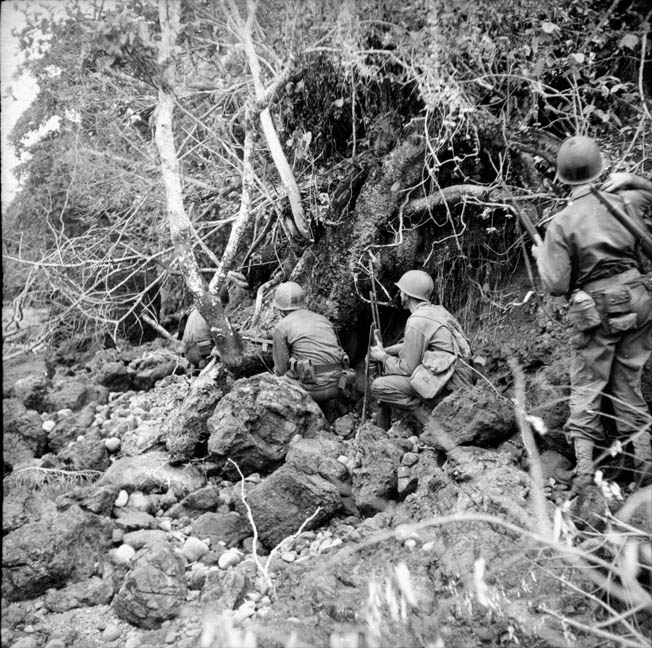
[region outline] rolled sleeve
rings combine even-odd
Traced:
[[[571,259],[567,245],[562,236],[558,226],[553,221],[547,230],[542,248],[537,261],[537,265],[545,290],[553,295],[563,295],[568,293],[570,287],[571,267]]]
[[[290,352],[286,337],[281,328],[277,326],[274,330],[273,337],[273,347],[272,352],[274,364],[274,371],[276,375],[282,376],[289,370],[289,364]]]

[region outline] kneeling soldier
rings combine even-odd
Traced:
[[[405,273],[397,283],[403,308],[410,311],[411,315],[407,320],[403,342],[388,348],[378,345],[372,346],[369,351],[370,359],[375,362],[382,362],[384,375],[375,379],[371,387],[371,394],[380,401],[396,408],[408,411],[422,424],[430,423],[432,428],[435,423],[430,413],[437,399],[461,387],[472,385],[472,370],[470,366],[471,349],[458,322],[443,306],[430,303],[434,285],[432,278],[425,271],[413,270]],[[378,421],[380,427],[388,427],[390,421]],[[442,439],[442,448],[450,444]]]
[[[209,362],[214,344],[208,324],[196,308],[191,311],[186,322],[182,339],[185,357],[193,366],[195,370],[203,369]]]
[[[276,375],[290,377],[298,382],[321,407],[340,397],[354,377],[354,373],[349,368],[349,359],[339,344],[334,327],[327,318],[306,308],[305,303],[305,293],[301,286],[294,282],[286,282],[277,287],[273,303],[284,317],[276,326],[273,333],[273,349],[274,371]]]

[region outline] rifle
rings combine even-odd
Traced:
[[[652,261],[652,237],[624,211],[618,206],[608,201],[596,187],[595,185],[591,185],[590,191],[598,200],[603,206],[607,208],[610,212],[640,243],[642,252]]]
[[[540,245],[543,243],[542,239],[528,215],[522,210],[513,196],[505,184],[503,182],[503,188],[520,221],[536,245]]]
[[[370,370],[369,349],[372,345],[382,345],[382,338],[378,305],[378,299],[373,268],[373,263],[370,259],[369,266],[369,272],[371,280],[371,289],[369,295],[372,318],[372,323],[370,327],[367,353],[365,365],[365,390],[361,421],[365,422],[369,393],[369,374]],[[381,362],[375,362],[377,375],[381,375],[383,366]],[[388,406],[381,403],[381,409],[386,417],[388,417]]]

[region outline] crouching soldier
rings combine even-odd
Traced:
[[[334,408],[341,414],[346,410],[345,402],[349,387],[355,380],[355,372],[349,368],[349,358],[340,346],[334,327],[327,318],[306,308],[305,303],[305,293],[301,286],[294,282],[286,282],[277,287],[273,303],[283,316],[273,331],[273,349],[274,371],[276,375],[288,377],[298,382],[325,411]]]
[[[203,369],[209,362],[214,344],[208,324],[196,308],[191,311],[186,322],[182,339],[185,357],[191,364],[195,370]]]
[[[557,180],[572,187],[567,207],[554,216],[547,229],[543,245],[532,248],[544,287],[551,295],[567,295],[570,299],[569,316],[573,323],[574,333],[572,340],[570,415],[564,427],[574,445],[577,475],[572,490],[578,492],[592,482],[594,473],[593,452],[595,442],[604,441],[605,434],[601,421],[602,398],[605,394],[611,399],[616,427],[623,440],[631,438],[640,479],[649,481],[652,470],[652,452],[650,444],[650,416],[641,388],[642,371],[652,349],[652,298],[649,279],[643,275],[644,266],[636,238],[620,223],[591,191],[591,183],[599,178],[603,170],[603,161],[599,145],[589,137],[578,136],[567,139],[560,147],[557,158]],[[602,187],[602,196],[640,223],[642,215],[652,207],[652,182],[630,173],[613,173]]]
[[[397,283],[403,308],[410,311],[402,343],[386,348],[379,344],[370,347],[369,356],[371,361],[382,363],[384,375],[375,379],[371,387],[371,395],[382,403],[409,412],[422,424],[430,423],[430,428],[436,425],[430,413],[434,405],[446,395],[459,388],[472,385],[471,352],[469,344],[458,322],[443,306],[429,303],[435,286],[432,279],[425,271],[413,270],[405,273]],[[378,425],[387,429],[390,422],[381,420]],[[450,444],[442,440],[442,448]]]

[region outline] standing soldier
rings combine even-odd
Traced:
[[[599,418],[604,394],[610,397],[619,436],[633,439],[636,468],[640,471],[640,479],[651,470],[650,417],[641,389],[642,370],[651,352],[652,304],[649,280],[643,274],[644,267],[636,239],[591,192],[591,183],[603,173],[603,161],[599,145],[589,137],[577,136],[567,139],[560,147],[557,158],[557,179],[572,188],[568,206],[554,217],[547,228],[544,243],[532,249],[544,286],[550,294],[570,296],[569,316],[573,324],[570,411],[565,429],[574,446],[576,458],[576,475],[573,492],[579,492],[592,481],[594,472],[593,455],[594,443],[606,437]],[[644,210],[652,206],[652,182],[630,173],[613,173],[602,186],[603,196],[639,223]]]
[[[301,286],[294,282],[287,282],[279,285],[276,290],[273,304],[281,313],[283,318],[276,326],[273,333],[273,349],[274,371],[276,375],[289,377],[299,382],[319,405],[323,406],[340,396],[340,392],[346,390],[349,376],[349,359],[339,344],[334,327],[327,318],[306,308],[305,303],[305,293]]]
[[[458,322],[443,306],[431,304],[430,300],[435,285],[429,274],[420,270],[412,270],[405,273],[396,284],[400,290],[400,297],[403,308],[410,311],[411,315],[407,320],[403,342],[387,348],[377,344],[369,349],[369,360],[382,363],[384,375],[375,379],[371,387],[371,394],[380,401],[398,409],[410,412],[421,424],[434,423],[430,413],[435,403],[434,399],[461,387],[472,384],[472,371],[468,363],[472,352]],[[377,421],[380,427],[389,428],[389,421]]]

